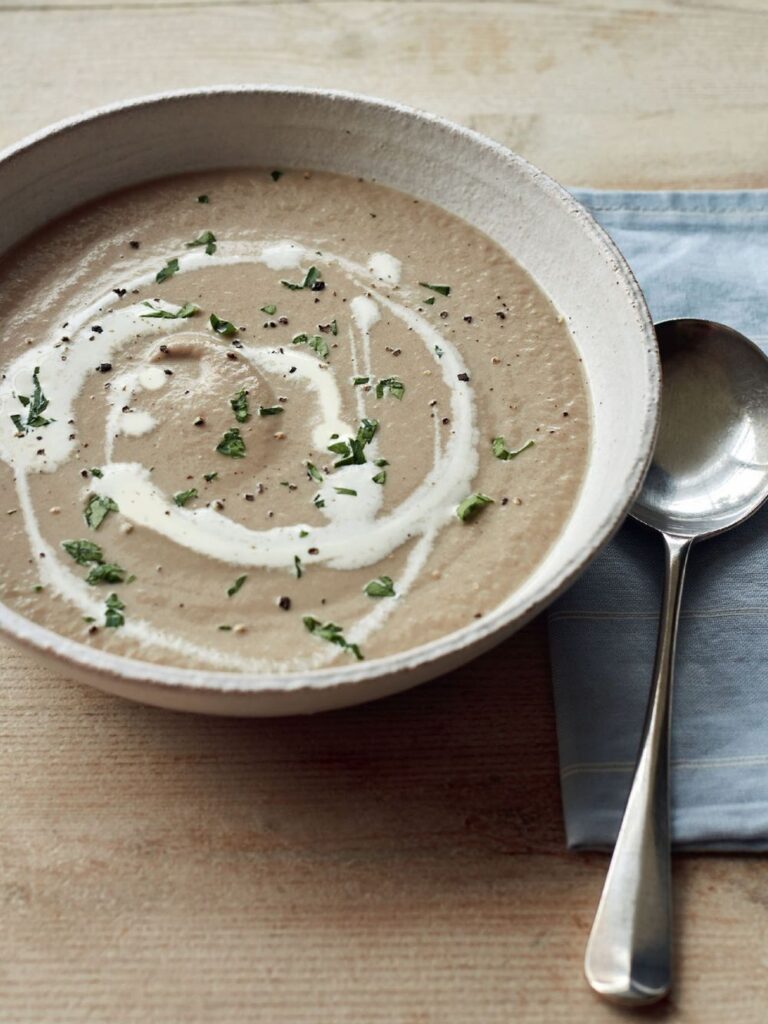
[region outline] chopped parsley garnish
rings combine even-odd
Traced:
[[[322,483],[324,479],[323,475],[312,462],[306,462],[306,467],[307,473],[309,478]]]
[[[174,312],[154,306],[149,302],[143,303],[150,308],[151,312],[145,314],[141,314],[141,318],[151,318],[170,319],[189,318],[199,311],[199,307],[191,303],[185,303]]]
[[[323,498],[322,498],[320,494],[316,494],[313,499],[313,504],[319,509],[325,507],[325,502]]]
[[[277,311],[277,306],[274,304],[268,304],[262,307],[261,306],[261,311],[270,316],[275,315]]]
[[[230,405],[234,413],[237,422],[242,423],[246,422],[250,419],[250,415],[248,407],[248,392],[244,389],[240,389],[230,400]]]
[[[334,468],[339,468],[348,465],[363,464],[367,461],[364,450],[366,445],[372,440],[378,428],[378,421],[364,419],[359,427],[355,438],[350,438],[346,441],[340,441],[328,446],[328,450],[343,457],[334,463]]]
[[[63,548],[75,561],[78,565],[86,565],[92,563],[102,564],[103,560],[103,552],[100,546],[88,540],[69,540],[61,543]]]
[[[367,376],[359,376],[353,378],[353,383],[355,386],[368,384],[371,378]]]
[[[216,251],[216,236],[210,231],[205,231],[196,239],[185,244],[187,248],[204,246],[207,255],[213,255]]]
[[[197,202],[203,204],[208,204],[210,201],[208,194],[202,194],[197,197]]]
[[[186,505],[187,502],[198,497],[198,492],[196,488],[191,488],[174,494],[173,499],[175,504],[180,507]]]
[[[227,625],[223,624],[225,625],[220,625],[216,628],[221,631],[229,631],[233,630],[231,625]]]
[[[125,605],[119,598],[117,594],[111,593],[106,600],[105,621],[105,627],[116,628],[124,625],[125,620],[122,613],[125,609]]]
[[[294,557],[294,567],[295,573],[297,578],[301,578],[303,574],[303,569],[302,565],[301,560],[296,554]]]
[[[382,485],[386,484],[387,474],[386,470],[382,470],[371,478],[374,483]]]
[[[381,467],[385,467],[389,465],[389,462],[385,459],[381,458],[381,459],[374,460],[374,465]]]
[[[423,304],[430,305],[434,305],[435,301],[435,295],[430,297],[422,300]]]
[[[533,440],[528,441],[516,450],[510,450],[506,448],[506,443],[504,438],[500,436],[493,439],[491,445],[491,449],[494,456],[499,459],[505,461],[511,460],[535,444]]]
[[[405,390],[405,386],[397,377],[384,378],[379,380],[376,386],[376,397],[379,399],[383,398],[386,392],[398,400],[402,400]]]
[[[259,416],[263,417],[266,416],[270,416],[282,414],[284,410],[282,406],[275,406],[267,407],[259,406]]]
[[[274,170],[269,173],[273,181],[276,182],[282,177],[284,172],[280,170]]]
[[[317,619],[312,616],[303,616],[303,622],[306,629],[315,636],[334,644],[351,653],[358,660],[363,660],[363,656],[357,644],[350,644],[343,635],[342,627],[330,622],[323,624]]]
[[[203,477],[206,482],[210,482],[218,477],[218,471],[213,471],[215,472],[203,474]]]
[[[495,500],[483,494],[478,492],[470,495],[459,504],[456,509],[456,515],[460,520],[465,522],[472,519],[486,506]]]
[[[301,283],[295,283],[282,279],[280,283],[291,290],[312,289],[322,281],[322,276],[315,266],[311,266],[306,273],[305,277]]]
[[[305,344],[319,355],[321,359],[327,359],[330,352],[329,346],[323,337],[318,335],[314,336],[310,336],[305,333],[294,336],[291,343],[295,345],[301,344]]]
[[[53,421],[47,418],[43,417],[42,413],[47,409],[49,402],[42,390],[39,380],[39,367],[35,367],[32,374],[33,390],[32,396],[18,395],[18,399],[22,406],[27,409],[27,418],[25,423],[20,414],[15,414],[10,417],[18,432],[26,432],[30,430],[47,426]]]
[[[244,457],[246,448],[238,428],[233,428],[225,432],[215,450],[219,453],[232,458],[240,458]]]
[[[375,598],[388,597],[395,596],[393,581],[390,577],[383,575],[375,579],[368,582],[364,588],[364,592],[370,597]]]
[[[433,284],[421,281],[420,280],[419,285],[447,297],[451,291],[451,287],[443,284]]]
[[[101,469],[97,467],[92,467],[90,470],[91,475],[96,478],[103,478],[103,473]]]
[[[237,333],[237,327],[231,322],[220,318],[213,312],[210,317],[210,324],[215,332],[224,336],[231,336]]]
[[[437,345],[435,345],[434,348],[435,354],[436,354],[438,358],[443,358],[442,357],[444,353],[442,349]]]
[[[175,257],[167,261],[166,265],[156,274],[155,279],[156,283],[161,283],[175,275],[179,270],[179,260]]]
[[[89,499],[84,512],[85,521],[93,530],[98,529],[110,512],[116,512],[120,510],[116,502],[108,497],[100,495],[92,495]]]
[[[328,326],[332,335],[334,336],[338,336],[338,324],[336,319],[333,319]]]
[[[121,583],[126,581],[127,574],[125,570],[115,563],[101,563],[93,566],[86,578],[86,583],[92,585],[96,585],[100,583]]]
[[[336,493],[343,495],[357,496],[357,491],[353,489],[349,488],[341,487],[335,487],[334,489]]]
[[[240,590],[247,579],[247,575],[245,574],[238,577],[231,586],[227,589],[227,596],[230,597],[234,596]]]

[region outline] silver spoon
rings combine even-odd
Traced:
[[[666,547],[666,571],[653,680],[635,775],[586,950],[585,973],[592,988],[609,1000],[630,1005],[655,1002],[668,994],[671,986],[671,899],[668,776],[670,702],[677,628],[687,558],[693,542],[733,528],[755,512],[768,496],[768,360],[749,339],[727,327],[707,320],[670,320],[655,326],[663,369],[663,395],[660,428],[652,465],[630,515],[661,533]]]

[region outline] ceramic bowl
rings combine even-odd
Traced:
[[[111,106],[50,127],[0,154],[0,253],[48,221],[89,200],[121,188],[177,172],[254,165],[321,169],[370,178],[437,204],[477,226],[515,257],[531,274],[567,321],[583,361],[593,408],[593,438],[585,480],[569,521],[542,563],[521,587],[481,620],[429,643],[385,658],[321,670],[277,676],[182,669],[116,656],[59,636],[0,604],[0,626],[7,636],[63,673],[122,696],[168,708],[236,715],[276,715],[313,712],[357,703],[399,691],[455,668],[512,634],[570,584],[618,527],[642,481],[655,439],[660,380],[655,338],[643,297],[622,256],[585,210],[558,184],[509,150],[476,133],[415,109],[346,93],[276,87],[227,87],[165,94]],[[515,663],[509,665],[510,685],[514,684]]]

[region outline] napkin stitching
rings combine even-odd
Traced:
[[[669,209],[660,209],[623,206],[608,206],[598,205],[585,198],[584,205],[588,205],[591,210],[604,213],[629,213],[652,217],[666,216],[675,218],[688,215],[697,216],[710,216],[719,220],[724,216],[731,217],[741,217],[747,220],[754,214],[763,215],[768,215],[768,206],[742,207],[736,207],[714,211],[705,207],[692,207]]]
[[[699,759],[673,759],[670,763],[671,769],[689,769],[742,767],[746,765],[753,766],[761,766],[768,765],[768,755],[747,755],[739,757]],[[559,771],[561,780],[580,774],[597,774],[622,773],[634,771],[635,766],[634,762],[592,763],[587,762],[569,765]]]
[[[565,610],[550,612],[550,621],[580,620],[641,620],[658,619],[659,611],[640,612]],[[744,607],[717,609],[704,609],[681,611],[680,619],[726,618],[742,615],[753,615],[758,616],[768,614],[768,607],[750,606]]]

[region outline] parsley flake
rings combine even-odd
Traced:
[[[284,410],[282,406],[275,406],[267,407],[259,406],[259,416],[263,417],[266,416],[270,416],[282,414]]]
[[[447,297],[451,291],[451,287],[443,284],[431,284],[420,280],[419,285]]]
[[[170,319],[189,318],[199,311],[199,307],[191,303],[185,303],[174,312],[153,305],[149,302],[143,303],[150,308],[151,312],[144,314],[140,314],[141,318],[151,318]]]
[[[197,202],[203,204],[208,204],[210,201],[208,194],[202,194],[197,197]]]
[[[187,248],[204,246],[207,255],[213,255],[216,251],[216,236],[210,231],[205,231],[196,239],[185,244]]]
[[[383,398],[386,392],[398,400],[402,400],[405,390],[405,386],[397,377],[384,378],[379,380],[376,386],[376,397],[379,399]]]
[[[97,563],[99,564],[103,562],[103,552],[100,546],[88,540],[69,540],[62,542],[62,547],[74,560],[78,565],[86,565],[92,563]]]
[[[215,472],[203,474],[203,477],[206,482],[210,482],[218,477],[218,471],[213,471]]]
[[[156,283],[161,283],[175,275],[179,270],[179,260],[175,257],[167,261],[166,265],[156,274],[155,279]]]
[[[125,570],[115,563],[100,563],[92,567],[85,581],[90,585],[96,585],[100,583],[121,583],[126,581],[127,574]]]
[[[393,581],[390,577],[383,575],[375,579],[368,582],[364,588],[364,593],[373,598],[390,597],[395,596]]]
[[[97,467],[92,467],[90,470],[92,476],[96,478],[103,478],[103,473],[101,469]]]
[[[371,478],[373,482],[380,485],[385,485],[387,478],[387,474],[386,470],[382,470]]]
[[[335,487],[334,489],[336,493],[343,495],[357,496],[357,491],[353,489],[349,488],[341,487]]]
[[[336,645],[349,652],[358,660],[363,660],[363,656],[357,644],[349,643],[343,635],[342,627],[330,622],[323,624],[317,619],[312,616],[304,616],[302,620],[306,629],[313,635]]]
[[[271,179],[272,177],[273,182],[277,182],[283,175],[284,172],[280,170],[274,170],[270,172]]]
[[[271,316],[277,314],[277,306],[274,304],[268,304],[261,307],[261,312]]]
[[[495,500],[481,493],[477,492],[470,495],[459,504],[456,509],[456,514],[459,519],[464,522],[472,520],[483,508]]]
[[[111,593],[106,600],[105,621],[105,627],[116,628],[124,625],[125,620],[122,613],[125,609],[125,605],[119,598],[117,594]]]
[[[10,417],[18,432],[27,432],[31,429],[35,429],[44,427],[55,421],[43,417],[42,413],[48,408],[49,401],[43,392],[39,380],[39,367],[35,367],[32,374],[33,390],[32,396],[18,395],[18,400],[27,411],[27,418],[25,423],[19,414],[15,414]]]
[[[328,450],[342,457],[334,463],[334,468],[339,468],[348,465],[363,464],[367,461],[364,450],[367,444],[371,442],[378,428],[378,421],[364,419],[359,427],[355,438],[350,438],[346,441],[338,441],[328,446]]]
[[[309,478],[322,483],[324,479],[323,475],[312,462],[307,462],[305,465],[307,472]]]
[[[237,327],[231,322],[220,318],[214,313],[212,313],[209,320],[212,329],[218,334],[229,337],[237,333]]]
[[[240,458],[244,457],[246,448],[238,428],[233,428],[225,432],[216,449],[219,453],[232,458]]]
[[[231,586],[227,589],[227,596],[231,597],[238,593],[247,579],[247,575],[245,574],[238,577]]]
[[[323,286],[322,281],[322,276],[316,266],[311,266],[306,273],[305,277],[301,283],[295,283],[282,279],[281,282],[287,288],[294,291],[304,289],[321,290]]]
[[[111,498],[101,495],[92,495],[89,500],[84,511],[85,522],[94,530],[99,528],[109,513],[120,511],[117,503]]]
[[[494,438],[491,443],[491,449],[494,456],[498,459],[505,461],[511,460],[535,444],[533,440],[528,441],[516,450],[511,450],[507,449],[505,439],[501,436]]]
[[[355,386],[364,385],[368,384],[371,378],[367,376],[359,376],[353,378],[353,383]]]
[[[230,400],[230,405],[234,413],[237,422],[242,423],[246,422],[250,419],[250,415],[248,407],[248,392],[244,389],[240,389]]]
[[[301,560],[296,554],[294,557],[294,567],[295,573],[297,578],[301,578],[303,574],[303,569],[302,565]]]
[[[321,359],[328,359],[330,352],[329,346],[323,337],[318,335],[314,336],[310,336],[305,333],[302,333],[295,336],[292,340],[292,344],[296,345],[301,344],[305,344],[310,348],[316,352]]]
[[[182,507],[189,501],[198,497],[198,492],[196,488],[190,488],[190,489],[179,492],[173,495],[173,500],[176,505]]]

